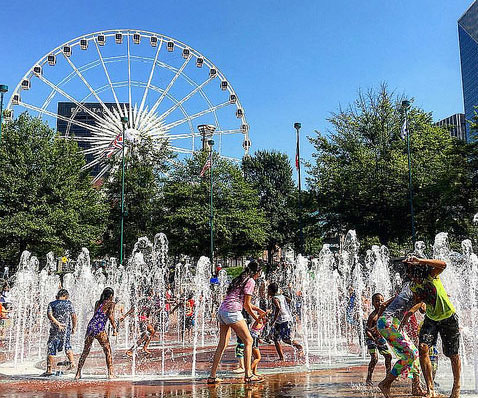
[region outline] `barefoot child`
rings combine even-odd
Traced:
[[[140,337],[130,349],[126,351],[126,355],[132,357],[137,348],[143,345],[142,351],[147,354],[152,353],[147,349],[156,332],[156,326],[153,320],[157,318],[158,312],[157,303],[155,303],[153,291],[149,290],[144,298],[140,299],[137,304],[138,310],[138,324]],[[134,312],[136,307],[134,304],[130,310],[119,319],[121,323],[127,317],[135,313]]]
[[[405,283],[400,292],[386,308],[382,307],[379,312],[377,326],[380,333],[387,341],[390,345],[398,358],[392,369],[378,385],[385,398],[391,398],[391,384],[401,375],[405,376],[408,374],[412,376],[412,395],[424,395],[419,382],[419,368],[418,350],[406,333],[402,332],[400,325],[405,313],[411,309],[415,304],[414,296],[410,288],[409,283]]]
[[[428,259],[420,259],[416,257],[410,257],[404,261],[408,266],[408,271],[412,279],[411,288],[417,298],[426,303],[426,312],[424,321],[419,334],[420,361],[427,385],[427,392],[430,397],[434,396],[433,369],[429,352],[431,347],[437,344],[438,333],[440,334],[443,348],[443,354],[451,359],[452,371],[454,380],[450,398],[458,398],[460,394],[461,363],[459,354],[460,336],[458,317],[439,276],[446,269],[446,263],[440,260]]]
[[[302,352],[303,349],[301,345],[291,339],[291,326],[292,318],[286,298],[281,294],[279,294],[279,289],[277,283],[271,283],[268,287],[268,294],[272,299],[273,317],[272,324],[274,328],[273,337],[276,350],[279,356],[280,361],[284,361],[284,356],[282,348],[280,344],[281,339],[285,344],[291,345],[299,351]]]
[[[115,306],[114,299],[114,292],[112,288],[108,287],[103,290],[103,291],[98,301],[96,302],[94,315],[88,324],[85,339],[84,348],[78,363],[78,367],[75,379],[77,380],[81,378],[81,371],[84,364],[89,353],[94,340],[96,339],[100,344],[105,354],[108,373],[108,378],[114,378],[112,359],[112,354],[108,336],[105,330],[108,319],[113,329],[113,336],[117,335],[116,324],[114,318],[114,310]]]
[[[195,311],[196,307],[194,299],[194,295],[195,294],[191,293],[188,296],[188,300],[186,301],[185,318],[185,336],[188,341],[192,340],[193,335],[193,331],[195,324]]]
[[[41,376],[49,376],[53,375],[52,370],[54,356],[63,349],[68,358],[68,370],[74,369],[74,360],[73,353],[70,341],[71,334],[74,334],[77,322],[77,318],[74,309],[70,300],[68,291],[62,288],[58,293],[55,301],[49,303],[47,311],[47,315],[51,325],[47,347],[48,347],[47,366],[46,372]]]
[[[259,363],[261,359],[261,356],[259,348],[259,340],[262,332],[266,324],[266,320],[265,319],[268,312],[263,312],[265,313],[259,315],[258,319],[251,325],[250,332],[253,339],[252,350],[252,354],[254,358],[251,365],[251,369],[254,376],[262,377],[257,373],[257,368]]]
[[[386,341],[380,334],[377,328],[377,322],[380,309],[384,303],[384,297],[379,293],[375,293],[372,297],[372,303],[374,310],[369,316],[366,325],[366,343],[371,359],[369,364],[366,382],[367,385],[373,385],[372,380],[372,375],[375,367],[378,361],[377,348],[379,352],[385,359],[386,373],[388,374],[391,369],[391,364],[392,356]],[[388,301],[385,306],[389,304]]]

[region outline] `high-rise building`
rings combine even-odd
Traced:
[[[478,105],[478,1],[475,0],[465,13],[461,17],[458,21],[458,29],[460,53],[463,91],[465,116],[466,120],[472,120],[474,115],[474,107]],[[469,133],[469,127],[467,123],[466,129]]]
[[[455,137],[462,140],[466,140],[466,123],[465,116],[463,113],[459,113],[450,116],[435,123],[435,125],[446,128],[449,130],[451,136]]]

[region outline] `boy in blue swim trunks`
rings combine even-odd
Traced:
[[[377,349],[384,358],[385,359],[386,373],[388,374],[391,369],[391,364],[392,356],[386,341],[380,334],[377,328],[377,322],[380,311],[382,307],[387,305],[388,301],[384,306],[384,297],[379,293],[375,293],[372,297],[372,304],[375,310],[370,313],[367,322],[365,331],[367,348],[371,358],[368,368],[368,372],[366,382],[369,386],[373,385],[372,380],[373,371],[378,361]]]
[[[50,320],[51,326],[47,345],[48,349],[47,366],[46,372],[41,376],[52,376],[53,357],[59,352],[64,350],[69,360],[60,364],[68,366],[68,370],[74,369],[74,360],[73,353],[70,341],[71,334],[74,334],[77,322],[77,318],[72,304],[69,298],[69,292],[65,289],[61,289],[58,293],[55,301],[49,303],[47,313],[48,319]]]

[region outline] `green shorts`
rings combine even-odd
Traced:
[[[387,344],[386,340],[382,337],[376,341],[370,338],[367,338],[366,342],[369,354],[377,353],[376,352],[378,348],[379,353],[384,356],[387,355],[391,355],[391,353]]]

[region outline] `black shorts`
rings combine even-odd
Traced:
[[[192,316],[186,316],[185,319],[185,328],[188,330],[190,330],[194,328],[195,322],[194,317]]]
[[[287,343],[291,342],[291,327],[290,322],[283,322],[281,323],[275,323],[274,325],[273,338],[274,341],[279,341],[281,340]]]
[[[425,344],[429,347],[436,345],[438,336],[438,333],[440,333],[444,355],[448,357],[459,353],[460,339],[460,335],[458,319],[458,315],[454,314],[450,316],[450,317],[440,321],[435,321],[426,316],[422,326],[420,330],[419,339],[420,344]]]

